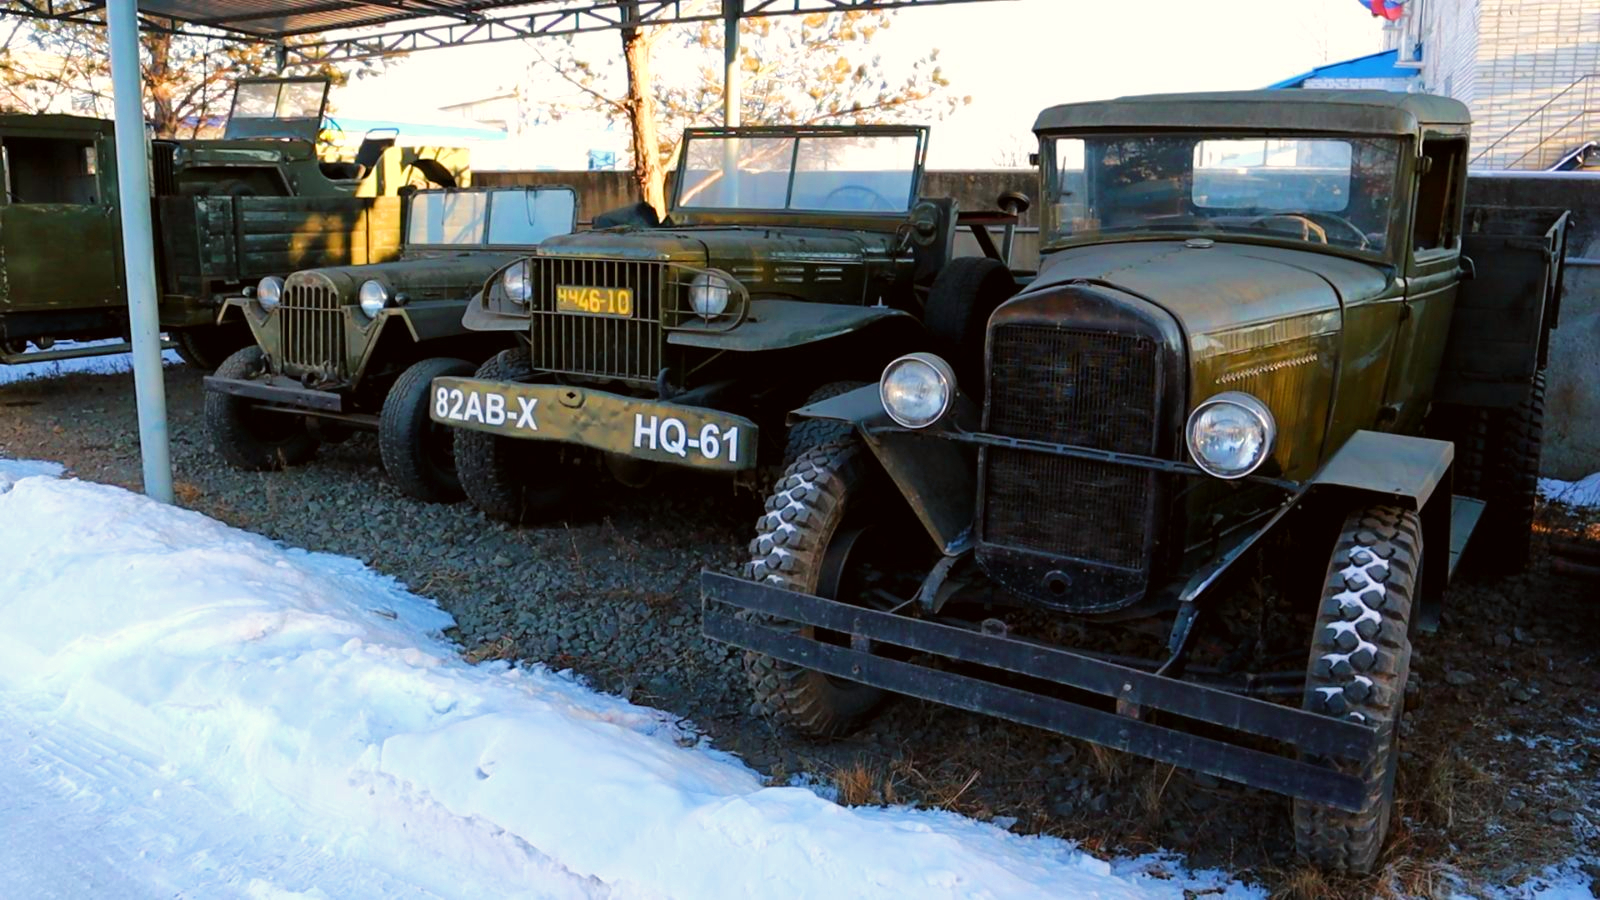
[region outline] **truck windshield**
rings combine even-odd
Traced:
[[[788,136],[694,135],[686,143],[683,177],[676,204],[679,208],[830,212],[905,213],[913,203],[921,140],[917,134],[875,135],[843,134]]]
[[[1233,234],[1263,236],[1376,252],[1384,250],[1399,165],[1400,141],[1394,138],[1230,136],[1199,137],[1163,134],[1055,138],[1050,144],[1050,222],[1052,242],[1060,243],[1141,232],[1176,233],[1212,237]]]
[[[263,82],[242,82],[236,86],[236,96],[232,114],[234,118],[296,119],[319,118],[323,110],[323,101],[327,86],[325,82],[317,81],[302,82],[296,81],[267,81]]]
[[[537,189],[509,188],[495,191],[434,191],[418,193],[412,198],[408,213],[407,244],[422,246],[532,246],[553,235],[572,231],[576,204],[575,193],[567,188]]]

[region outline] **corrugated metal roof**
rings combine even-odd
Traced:
[[[1400,65],[1398,48],[1321,66],[1291,78],[1269,85],[1269,89],[1281,89],[1302,88],[1310,79],[1405,79],[1417,77],[1420,73],[1419,65]],[[1419,46],[1415,59],[1421,59]]]
[[[221,28],[264,39],[275,39],[304,33],[390,24],[400,21],[433,18],[466,20],[494,10],[515,7],[549,6],[562,0],[377,0],[373,2],[358,0],[139,0],[139,11],[149,16],[178,19],[189,23]]]

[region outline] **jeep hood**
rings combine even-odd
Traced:
[[[1173,315],[1189,335],[1200,335],[1279,319],[1340,310],[1343,303],[1367,299],[1384,292],[1391,275],[1382,267],[1326,253],[1220,241],[1203,248],[1188,246],[1184,241],[1133,241],[1075,247],[1050,253],[1041,264],[1041,272],[1026,293],[1077,280],[1087,280],[1109,285],[1151,301]]]
[[[590,231],[551,237],[540,244],[534,255],[679,263],[692,266],[723,268],[754,262],[786,259],[851,261],[861,259],[871,246],[884,244],[889,237],[826,229],[771,226],[733,226]]]
[[[394,292],[405,292],[410,300],[465,299],[477,291],[496,270],[516,258],[519,253],[511,251],[461,253],[364,265],[331,267],[301,271],[290,276],[288,284],[304,281],[320,281],[333,287],[345,302],[354,302],[360,285],[367,280],[378,280]]]

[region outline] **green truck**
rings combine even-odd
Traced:
[[[1040,273],[985,318],[975,376],[943,353],[912,352],[888,364],[877,384],[804,407],[796,419],[847,428],[847,435],[806,452],[774,482],[743,575],[702,574],[705,634],[742,648],[755,702],[786,727],[824,737],[857,728],[892,691],[1036,726],[1293,797],[1295,839],[1304,855],[1329,869],[1371,870],[1389,827],[1413,638],[1437,626],[1447,584],[1475,530],[1470,560],[1492,575],[1527,562],[1541,437],[1544,357],[1560,301],[1567,210],[1465,208],[1470,118],[1462,103],[1434,96],[1375,92],[1274,91],[1137,97],[1048,108],[1036,121],[1045,212]],[[1274,574],[1274,593],[1240,587],[1260,564]]]
[[[352,160],[322,158],[318,143],[329,84],[325,78],[241,80],[223,139],[152,141],[151,150],[161,324],[184,358],[207,369],[250,339],[242,325],[217,322],[223,298],[264,277],[314,265],[372,262],[393,258],[400,248],[396,194],[406,185],[463,183],[468,176],[464,149],[397,147],[394,133],[369,135]],[[57,350],[56,341],[95,342],[127,336],[128,328],[112,121],[77,116],[0,114],[0,161],[5,189],[0,214],[0,364],[123,351],[118,345]]]
[[[399,259],[385,263],[317,268],[263,278],[248,297],[229,298],[227,306],[247,323],[255,343],[232,354],[206,382],[205,420],[211,443],[229,464],[247,470],[275,469],[308,461],[322,441],[343,439],[352,428],[377,431],[384,468],[402,492],[419,499],[438,502],[460,500],[450,430],[430,421],[431,381],[438,376],[471,374],[486,358],[514,343],[509,334],[469,331],[461,322],[468,301],[494,272],[548,238],[574,230],[578,197],[567,187],[506,187],[419,191],[406,198],[404,242]]]
[[[660,222],[647,207],[599,218],[591,231],[551,239],[495,275],[466,312],[468,328],[516,335],[518,345],[489,361],[472,377],[439,377],[430,414],[439,423],[457,428],[456,455],[463,489],[489,515],[512,522],[546,518],[602,469],[624,484],[641,486],[661,467],[689,467],[732,474],[757,485],[760,466],[771,467],[827,435],[827,427],[785,428],[788,409],[869,381],[895,354],[974,326],[963,316],[969,293],[952,250],[958,223],[978,224],[992,248],[985,222],[1013,223],[1026,198],[1007,198],[1013,212],[963,218],[952,201],[919,199],[928,129],[908,126],[690,129],[685,136],[670,214]],[[939,312],[953,296],[963,310]]]

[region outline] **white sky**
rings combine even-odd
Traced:
[[[996,0],[992,2],[901,10],[872,44],[890,71],[938,47],[942,67],[955,95],[972,95],[973,103],[934,125],[929,161],[932,168],[986,167],[997,164],[1005,150],[1026,149],[1032,122],[1039,109],[1057,103],[1148,92],[1258,88],[1328,62],[1376,52],[1382,45],[1381,24],[1353,0],[1270,0],[1254,3],[1204,2],[1200,0]],[[420,53],[390,66],[383,76],[350,84],[334,98],[340,112],[351,116],[433,120],[436,107],[484,96],[521,79],[530,53],[526,45],[509,43]],[[616,34],[580,35],[578,50],[596,64],[621,54]],[[549,135],[598,146],[605,140],[594,123],[569,122]],[[561,158],[563,165],[580,165],[584,146]],[[570,93],[552,85],[552,94]]]

